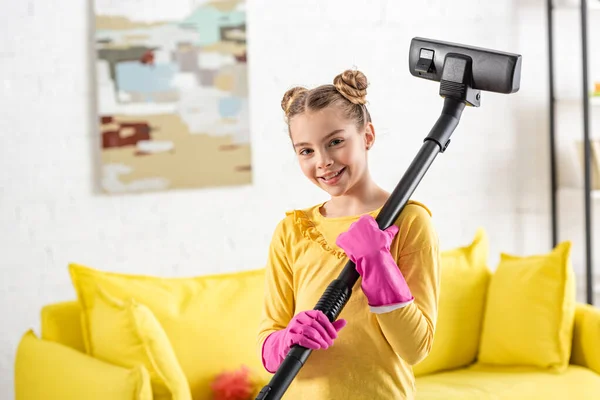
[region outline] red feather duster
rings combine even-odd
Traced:
[[[255,385],[250,376],[250,371],[246,366],[242,366],[239,370],[233,371],[226,371],[216,376],[211,385],[214,395],[214,400],[250,400],[255,390]]]

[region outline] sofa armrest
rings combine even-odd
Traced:
[[[600,374],[600,309],[587,304],[578,303],[576,307],[571,357],[571,364],[582,366],[591,369]]]
[[[142,366],[130,369],[110,364],[95,358],[62,344],[38,338],[30,329],[22,337],[16,353],[14,383],[16,400],[44,399],[83,400],[152,400],[152,391],[148,371]]]

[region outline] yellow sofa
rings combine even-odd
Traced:
[[[168,278],[112,273],[73,264],[69,268],[78,299],[46,305],[41,311],[41,333],[39,337],[31,330],[25,332],[17,350],[15,364],[15,400],[134,399],[139,400],[162,399],[213,399],[211,384],[222,371],[239,371],[242,366],[248,366],[254,386],[246,398],[253,399],[271,375],[263,370],[255,349],[256,328],[262,301],[263,269],[233,273],[184,278]],[[493,274],[487,265],[488,246],[486,233],[479,229],[472,244],[443,252],[439,312],[433,347],[429,356],[414,366],[418,400],[596,399],[600,399],[600,309],[575,302],[573,277],[569,260],[570,243],[562,243],[549,253],[524,257],[503,254]]]

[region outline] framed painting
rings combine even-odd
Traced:
[[[101,137],[101,186],[107,193],[118,193],[251,184],[251,155],[248,110],[248,93],[245,0],[171,0],[167,1],[137,0],[94,0],[95,38],[98,131]]]

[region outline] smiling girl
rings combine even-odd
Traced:
[[[436,323],[439,292],[440,258],[438,240],[428,208],[421,203],[409,201],[395,223],[384,231],[379,229],[375,219],[390,194],[376,184],[368,170],[368,154],[375,141],[375,129],[366,106],[367,79],[360,71],[348,70],[335,77],[333,83],[312,89],[297,87],[286,91],[281,103],[287,119],[290,139],[303,175],[329,195],[328,200],[305,209],[288,211],[274,230],[268,256],[263,314],[258,335],[258,350],[265,369],[273,374],[294,344],[315,350],[286,392],[284,398],[317,400],[334,399],[413,399],[416,394],[412,366],[424,359],[431,350]],[[349,259],[353,261],[360,276],[353,294],[337,320],[331,323],[322,312],[312,310],[328,285],[337,278]]]

